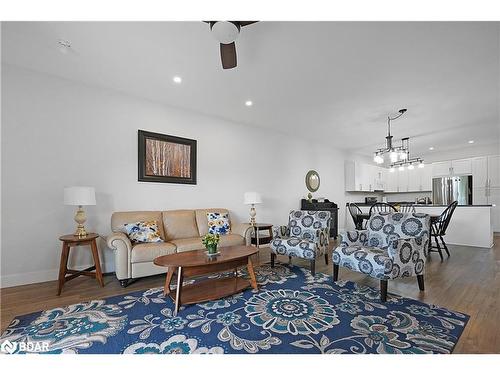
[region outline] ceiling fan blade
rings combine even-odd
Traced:
[[[236,67],[237,63],[236,50],[235,43],[233,42],[229,44],[220,44],[221,59],[222,63],[223,69],[230,69]]]
[[[253,24],[258,22],[260,21],[237,21],[241,27]]]

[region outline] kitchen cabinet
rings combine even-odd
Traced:
[[[473,188],[486,188],[488,184],[488,157],[478,157],[472,159],[472,166],[473,184]]]
[[[389,173],[387,168],[379,167],[378,168],[377,166],[378,170],[377,176],[375,182],[375,189],[385,191],[387,188],[387,177],[388,173]]]
[[[413,170],[408,170],[407,175],[408,173],[408,192],[431,191],[432,189],[432,183],[431,170],[428,166],[423,168],[417,168]]]
[[[374,173],[371,165],[366,164],[353,161],[345,161],[345,191],[370,191],[370,180]]]
[[[420,169],[416,168],[412,170],[408,170],[407,175],[408,173],[408,191],[412,192],[419,191],[420,191],[421,181],[421,176]]]
[[[500,232],[500,156],[490,156],[486,157],[472,158],[473,190],[473,201],[472,203],[476,205],[487,204],[492,205],[491,210],[491,219],[493,231]]]
[[[472,174],[472,163],[471,159],[464,159],[460,160],[453,160],[451,163],[451,174],[455,176],[465,175],[469,175]]]
[[[420,191],[432,191],[432,165],[426,165],[424,168],[420,169],[420,187],[421,185]]]
[[[399,172],[396,171],[392,172],[388,172],[386,176],[386,192],[398,192],[398,173]]]
[[[475,205],[485,205],[489,204],[488,201],[488,196],[487,192],[488,192],[487,188],[481,187],[475,187],[477,188],[473,188],[473,199],[472,204]]]
[[[496,187],[500,187],[500,156],[496,155],[498,156],[489,156],[487,161],[488,167],[488,174],[489,184],[488,184],[490,188]]]
[[[463,159],[462,160],[458,160],[439,162],[433,163],[432,166],[433,177],[451,176],[468,175],[472,174],[472,159]]]
[[[383,168],[373,165],[352,161],[345,161],[345,190],[349,191],[372,192],[376,190],[384,190],[386,184],[384,178],[384,173]]]
[[[406,169],[402,171],[396,170],[398,171],[394,172],[398,174],[398,192],[408,192],[409,190],[409,176],[410,172],[414,172],[415,170],[410,171]]]
[[[446,161],[444,162],[437,162],[432,164],[432,167],[433,177],[449,176],[451,173],[452,164],[451,161]]]
[[[488,195],[488,204],[492,204],[491,211],[492,226],[494,232],[500,232],[500,188],[489,188]]]

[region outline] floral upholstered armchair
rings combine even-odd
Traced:
[[[276,255],[286,255],[290,258],[297,257],[304,259],[309,260],[311,265],[311,273],[315,275],[315,260],[325,254],[325,260],[328,265],[327,249],[329,242],[329,235],[331,216],[330,212],[324,211],[312,211],[292,210],[289,215],[288,226],[273,226],[273,238],[270,245],[272,251],[271,256],[271,267],[274,267],[274,263]]]
[[[429,240],[430,220],[429,215],[416,213],[381,212],[372,214],[368,222],[366,230],[358,230],[341,233],[341,244],[334,251],[332,255],[333,265],[333,278],[334,282],[338,280],[338,271],[340,266],[369,275],[380,280],[381,290],[381,300],[385,303],[387,296],[387,285],[389,279],[416,276],[420,290],[424,291],[424,274],[425,258],[424,251]]]

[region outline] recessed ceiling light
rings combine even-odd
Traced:
[[[474,142],[474,140],[469,140],[468,142],[469,144],[473,144]]]
[[[250,100],[246,100],[248,101],[245,101],[245,105],[248,107],[252,106],[253,104],[254,103]]]
[[[433,151],[434,149],[434,147],[429,147],[429,150]]]
[[[56,43],[58,43],[59,51],[62,53],[66,54],[71,48],[71,44],[70,42],[66,40],[61,39]]]
[[[182,78],[179,76],[174,76],[173,78],[173,82],[178,84],[182,82]]]

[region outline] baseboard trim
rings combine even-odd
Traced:
[[[0,288],[4,288],[37,283],[54,281],[58,279],[59,269],[53,269],[51,270],[44,270],[32,272],[23,273],[6,275],[1,275],[0,280]],[[78,266],[78,269],[82,269],[87,268],[93,265],[90,264],[86,265]],[[107,269],[106,265],[101,263],[102,269]],[[113,273],[115,272],[109,272],[103,274]]]

